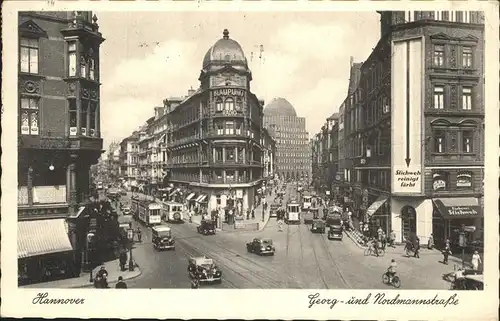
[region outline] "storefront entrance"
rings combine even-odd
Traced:
[[[403,239],[408,239],[411,235],[415,235],[416,233],[416,211],[414,207],[407,205],[402,208],[401,212],[401,216]]]

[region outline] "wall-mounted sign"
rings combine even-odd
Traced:
[[[447,181],[445,177],[439,174],[434,174],[433,177],[433,190],[445,190],[447,187]]]
[[[471,187],[472,185],[472,178],[470,173],[458,173],[457,176],[457,181],[456,186],[459,187]]]
[[[212,91],[214,97],[223,96],[239,96],[243,97],[245,93],[245,91],[241,89],[223,88],[224,89],[219,89]]]
[[[417,193],[421,192],[421,180],[422,174],[420,170],[398,170],[400,169],[394,171],[394,190],[397,190],[397,192],[417,192]]]

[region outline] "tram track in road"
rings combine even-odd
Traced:
[[[330,288],[328,282],[326,281],[326,277],[321,267],[321,264],[319,259],[314,245],[312,240],[311,242],[311,240],[313,237],[312,232],[309,232],[308,241],[310,241],[310,244],[313,244],[312,249],[315,260],[315,261],[319,276],[320,276],[322,282],[326,289],[328,289]]]
[[[243,264],[231,256],[224,255],[224,252],[229,252],[227,248],[216,245],[218,247],[222,249],[219,253],[207,247],[204,247],[190,243],[187,243],[182,245],[182,249],[187,255],[196,256],[206,255],[211,258],[215,258],[219,266],[223,266],[232,272],[255,286],[255,288],[277,288],[281,287],[281,283],[265,275],[259,274],[259,273],[248,268],[248,264]],[[234,288],[242,288],[235,283],[223,277],[224,282],[229,282]],[[232,253],[236,253],[238,258],[244,258],[238,252],[231,251]],[[201,237],[191,237],[188,239],[197,239],[202,240]],[[191,248],[187,251],[186,247]],[[184,243],[183,241],[178,243]]]
[[[339,277],[339,278],[342,282],[346,288],[352,288],[352,287],[346,279],[336,261],[332,255],[330,251],[328,246],[330,242],[325,235],[321,235],[321,243],[329,259],[330,265],[332,266],[333,270],[335,270]]]
[[[265,275],[262,275],[248,268],[247,264],[243,264],[233,257],[232,256],[224,255],[224,253],[212,252],[205,251],[198,246],[191,245],[189,245],[198,251],[198,252],[203,253],[210,257],[219,257],[219,263],[223,265],[234,273],[256,285],[259,288],[278,288],[281,286],[281,282],[277,282],[277,281]],[[226,262],[224,262],[225,260],[229,262],[239,268],[235,268]],[[260,285],[261,282],[264,286]]]

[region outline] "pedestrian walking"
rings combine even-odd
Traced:
[[[475,250],[473,255],[472,256],[471,263],[474,271],[479,271],[479,264],[482,263],[480,256],[477,250]]]
[[[391,232],[389,238],[389,246],[393,247],[394,248],[395,248],[395,244],[396,234],[393,229],[392,231],[391,229]]]
[[[451,253],[452,254],[450,243],[449,239],[447,239],[445,243],[445,247],[442,253],[443,255],[443,264],[448,264],[448,257]]]
[[[416,258],[420,258],[419,255],[420,245],[420,241],[419,237],[416,237],[415,243],[414,256]]]
[[[127,253],[125,249],[122,249],[119,256],[120,269],[121,271],[125,271],[126,268],[125,268],[127,261]]]
[[[124,277],[120,276],[118,277],[118,281],[116,285],[115,286],[116,289],[127,289],[127,285],[126,284],[123,280],[123,278]]]
[[[434,248],[434,240],[433,235],[431,232],[429,239],[428,240],[427,247],[430,251],[431,250]]]
[[[246,219],[249,220],[250,218],[250,210],[248,207],[246,210]]]
[[[363,230],[364,228],[363,233],[366,238],[370,237],[369,232],[369,224],[366,222],[364,225]]]
[[[382,232],[382,236],[381,240],[382,244],[382,249],[385,251],[387,243],[387,237],[385,233],[386,232]]]
[[[252,206],[251,215],[253,220],[254,218],[255,220],[255,208]]]
[[[142,242],[142,233],[139,227],[137,227],[136,234],[137,234],[138,242]]]

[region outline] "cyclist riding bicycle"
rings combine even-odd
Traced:
[[[393,277],[396,275],[397,269],[397,264],[394,258],[393,260],[392,258],[391,263],[387,270],[387,274],[389,277],[389,282],[392,282]]]

